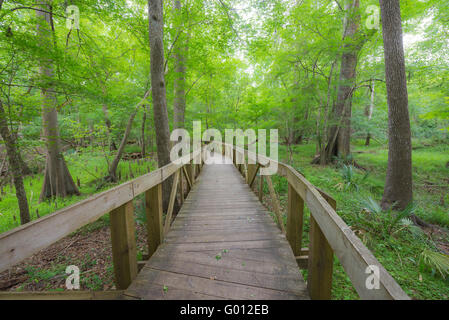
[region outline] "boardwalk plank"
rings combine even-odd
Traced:
[[[137,278],[125,292],[124,299],[296,299],[309,299],[305,283],[298,268],[292,251],[285,237],[280,231],[267,211],[260,203],[257,197],[250,189],[236,168],[231,165],[215,165],[205,165],[162,244],[142,269]]]

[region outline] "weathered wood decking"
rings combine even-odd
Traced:
[[[131,285],[124,293],[124,298],[151,299],[309,299],[305,283],[299,270],[292,251],[286,239],[237,170],[232,164],[214,164],[204,166],[198,181],[193,188],[165,238],[163,243],[145,265]]]

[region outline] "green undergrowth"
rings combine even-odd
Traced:
[[[77,152],[71,150],[64,155],[67,164],[75,183],[80,182],[80,196],[72,196],[65,198],[60,198],[44,201],[39,204],[39,197],[43,181],[43,173],[24,177],[24,183],[27,195],[32,220],[36,219],[78,202],[96,193],[104,191],[155,169],[156,165],[152,157],[148,157],[144,160],[121,161],[117,170],[120,180],[117,184],[108,183],[104,185],[103,178],[107,175],[108,167],[108,163],[102,151],[95,148],[87,148]],[[20,225],[19,211],[14,187],[11,184],[3,188],[3,192],[0,196],[0,233],[14,228]],[[131,146],[127,148],[133,152],[135,148]],[[112,157],[109,157],[108,161],[112,162]]]
[[[414,202],[413,213],[428,222],[443,227],[443,235],[437,239],[432,239],[422,231],[415,228],[407,218],[412,212],[407,212],[401,217],[397,213],[379,211],[373,220],[373,214],[367,211],[371,201],[375,204],[380,202],[383,192],[388,155],[387,146],[375,143],[366,148],[361,140],[354,142],[352,149],[356,163],[365,170],[353,167],[332,165],[323,167],[310,164],[315,155],[315,144],[293,145],[293,158],[290,164],[304,175],[313,184],[329,194],[337,200],[337,212],[356,233],[375,256],[409,296],[415,299],[440,299],[447,300],[449,296],[449,276],[440,274],[435,266],[423,264],[423,252],[442,252],[436,243],[441,242],[449,243],[448,234],[444,232],[449,225],[449,199],[448,195],[449,169],[445,166],[449,159],[449,145],[429,145],[424,142],[425,148],[421,148],[422,142],[414,141],[413,162],[414,192]],[[340,263],[335,258],[332,295],[333,299],[359,299],[357,294]],[[273,176],[273,183],[280,198],[281,207],[286,208],[288,186],[285,178]],[[303,246],[307,248],[310,213],[306,207]],[[286,147],[281,146],[279,152],[280,161],[287,162],[288,156]],[[268,195],[268,189],[265,183],[263,192]],[[306,279],[308,273],[303,271]],[[286,219],[284,214],[284,224]]]

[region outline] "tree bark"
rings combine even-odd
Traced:
[[[175,45],[174,57],[175,63],[174,95],[174,117],[173,128],[184,128],[186,101],[185,85],[186,87],[186,67],[185,62],[188,49],[186,34],[183,30],[183,22],[181,0],[175,0],[174,4],[177,20],[177,34],[178,38]]]
[[[108,107],[107,107],[106,103],[103,103],[102,106],[102,110],[104,115],[106,128],[107,128],[107,131],[109,143],[109,147],[110,151],[118,150],[114,140],[112,133],[112,124],[109,117]],[[104,97],[106,95],[106,91],[104,87],[102,89]]]
[[[125,130],[124,134],[119,147],[115,156],[110,166],[109,171],[109,176],[105,179],[113,182],[117,182],[117,177],[116,173],[118,166],[119,163],[122,157],[124,149],[128,140],[128,138],[132,128],[132,124],[137,113],[138,109],[136,108],[130,116],[128,120],[127,126]]]
[[[145,108],[144,109],[142,121],[141,128],[141,150],[142,158],[145,158],[146,152],[146,147],[145,130],[146,120],[147,114]]]
[[[150,104],[147,104],[147,108],[146,111],[148,119],[147,120],[148,125],[147,129],[148,139],[148,148],[147,152],[151,152],[150,153],[153,151],[153,132],[152,128],[154,127],[154,122],[152,117],[151,116],[152,113],[151,112]]]
[[[399,0],[380,0],[384,44],[385,66],[387,94],[389,121],[389,145],[388,162],[384,192],[381,206],[385,209],[394,205],[395,209],[403,210],[413,199],[412,180],[412,151],[410,122],[408,106],[407,80],[406,78],[400,6]]]
[[[21,155],[21,152],[19,146],[17,146],[18,160],[22,171],[22,175],[24,175],[24,176],[32,174],[32,171],[23,159]],[[12,135],[14,140],[17,141],[19,141],[19,139],[17,131],[13,132],[11,132],[11,136]]]
[[[148,0],[149,31],[151,80],[152,86],[152,98],[153,104],[154,124],[156,135],[157,154],[158,160],[158,166],[162,167],[170,163],[170,136],[166,97],[166,90],[164,68],[163,24],[163,5],[162,0]],[[164,211],[168,208],[169,198],[173,179],[169,178],[163,184],[163,201]]]
[[[110,166],[109,170],[109,174],[106,178],[107,182],[108,181],[116,182],[117,180],[116,172],[118,167],[118,165],[121,159],[129,137],[134,119],[139,109],[143,104],[149,96],[150,90],[148,90],[145,94],[142,100],[135,106],[134,110],[130,116],[122,139],[119,147],[113,161]]]
[[[365,115],[367,116],[369,122],[371,120],[374,108],[375,87],[374,81],[375,80],[373,80],[370,87],[370,103],[367,107],[365,111]],[[367,136],[366,137],[365,146],[369,146],[370,145],[371,135],[368,128]]]
[[[333,157],[347,157],[350,153],[350,139],[351,125],[352,99],[353,89],[355,85],[356,77],[356,71],[358,59],[358,54],[362,46],[360,39],[360,27],[359,0],[350,0],[347,9],[347,15],[343,39],[346,43],[344,44],[340,70],[340,74],[337,98],[337,102],[334,109],[333,115],[334,125],[331,127],[326,149],[326,159],[325,163],[331,162]]]
[[[57,102],[52,86],[52,82],[54,78],[53,66],[53,62],[51,58],[45,58],[41,60],[40,70],[41,76],[44,81],[42,92],[43,103],[42,104],[43,134],[47,149],[45,173],[44,174],[44,181],[40,196],[40,201],[52,197],[63,197],[74,194],[78,195],[80,194],[69,172],[63,156],[61,152],[56,106]],[[53,48],[52,37],[54,33],[50,2],[46,1],[37,1],[37,7],[44,11],[36,11],[37,21],[37,29],[39,45],[46,48]]]
[[[5,143],[8,159],[9,167],[12,173],[15,190],[19,208],[21,225],[27,223],[31,220],[30,215],[27,197],[23,181],[22,173],[23,169],[21,165],[21,159],[19,151],[16,144],[15,135],[11,134],[8,125],[6,118],[6,113],[4,109],[1,100],[0,103],[0,133]]]

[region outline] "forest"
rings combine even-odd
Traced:
[[[194,121],[200,121],[203,131],[213,127],[224,134],[225,129],[277,129],[279,137],[279,161],[290,165],[313,184],[336,199],[337,213],[412,299],[448,300],[449,293],[449,2],[433,0],[146,0],[0,0],[0,235],[32,222],[162,167],[170,163],[170,132],[180,127],[192,133]],[[109,235],[110,218],[106,215],[0,274],[0,291],[64,291],[66,265],[81,266],[81,288],[88,290],[115,290]],[[357,299],[357,294],[339,261],[334,259],[332,299]],[[136,197],[134,211],[138,260],[145,254],[145,199]],[[282,224],[287,222],[288,185],[285,179],[273,175],[273,183],[282,213]],[[263,185],[261,198],[265,207],[272,213],[276,210],[268,185]],[[164,213],[167,209],[174,178],[163,184]],[[179,198],[174,205],[176,213],[181,205]]]

